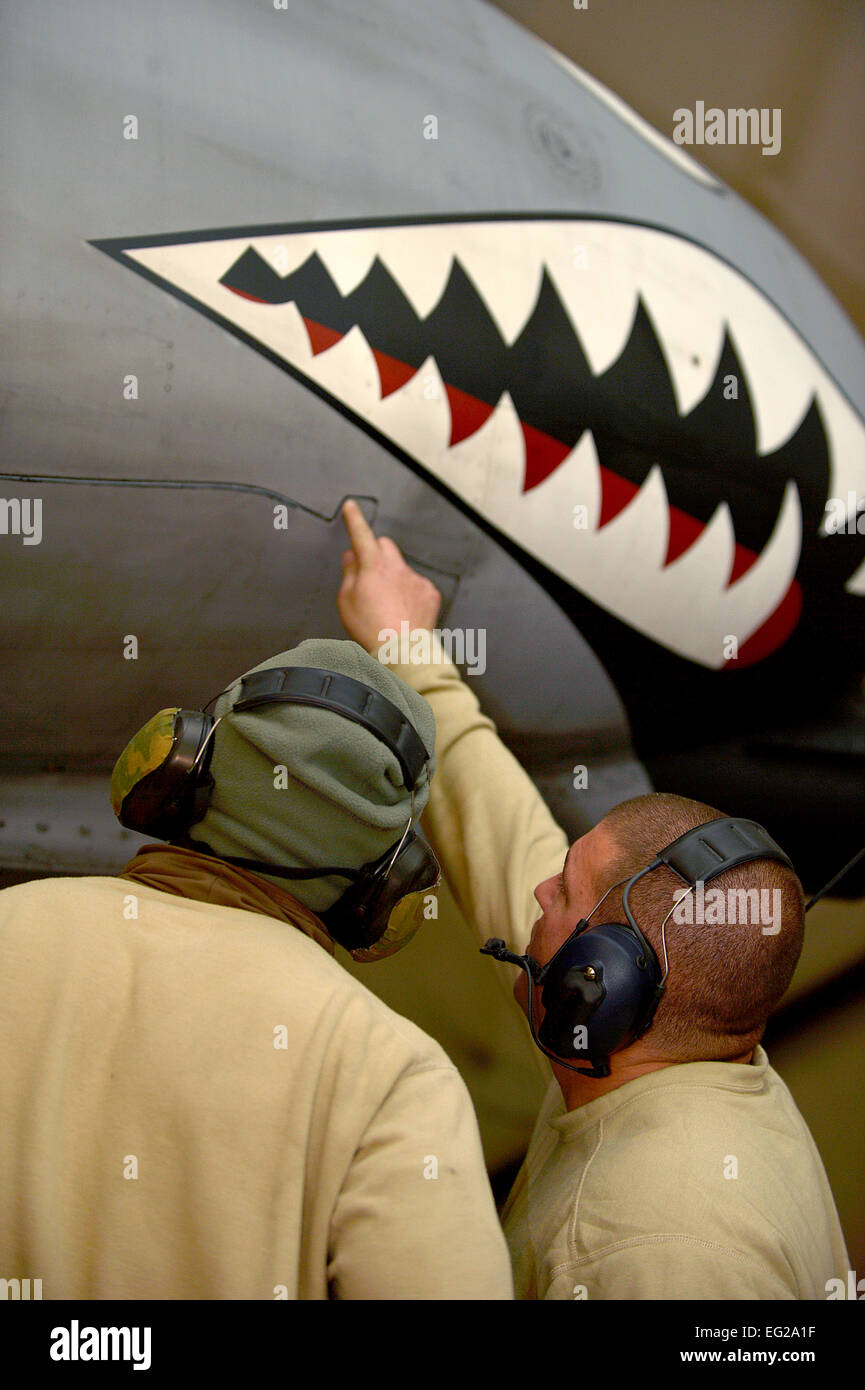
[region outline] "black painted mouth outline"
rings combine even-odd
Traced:
[[[630,503],[653,466],[660,465],[669,502],[670,528],[666,564],[673,564],[699,537],[721,501],[730,508],[736,540],[728,587],[749,571],[772,535],[788,481],[796,482],[803,522],[802,558],[818,536],[830,483],[829,447],[822,414],[815,397],[790,437],[771,454],[757,454],[752,393],[727,328],[711,387],[687,416],[679,416],[666,357],[645,305],[638,299],[629,338],[614,364],[595,376],[546,268],[533,310],[514,344],[506,345],[484,300],[455,255],[446,287],[432,311],[421,319],[384,263],[377,256],[361,283],[344,297],[315,251],[295,272],[281,277],[250,245],[220,279],[226,290],[274,307],[293,301],[304,321],[314,356],[334,345],[357,325],[377,360],[383,397],[405,384],[431,355],[435,358],[452,409],[452,445],[467,437],[485,422],[506,389],[514,402],[526,442],[525,491],[537,485],[567,457],[586,428],[591,429],[601,471],[603,500],[599,529]],[[217,321],[308,386],[406,460],[405,453],[356,414],[242,329],[123,253],[131,249],[190,242],[372,227],[517,221],[604,220],[679,236],[676,232],[627,219],[536,213],[352,220],[339,223],[266,226],[92,243]],[[802,607],[802,588],[795,577],[781,603],[738,653],[737,668],[762,659],[783,644],[795,629]],[[834,548],[833,580],[838,585],[859,566],[865,546],[847,545],[848,562]],[[732,374],[741,385],[736,400],[723,399],[723,383]],[[726,485],[725,493],[707,493],[706,481],[720,474]],[[441,486],[425,469],[426,480]]]

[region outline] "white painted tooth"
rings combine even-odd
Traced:
[[[560,469],[554,471],[549,481],[555,480],[561,474],[557,487],[565,519],[572,529],[592,535],[596,533],[601,513],[603,499],[601,471],[593,434],[588,428],[583,433],[572,451]],[[576,507],[586,507],[585,524],[574,525]],[[561,515],[556,508],[555,516]]]
[[[313,357],[305,369],[309,376],[365,419],[369,418],[375,405],[380,400],[380,383],[375,360],[362,332],[356,326],[333,346]]]
[[[576,445],[559,466],[540,483],[525,495],[524,505],[528,513],[536,518],[539,531],[562,532],[572,540],[571,532],[576,531],[581,535],[595,535],[602,505],[601,473],[593,437],[590,430],[584,430]],[[574,525],[576,507],[585,508],[585,519],[581,513],[578,526]]]
[[[281,357],[285,361],[309,373],[314,360],[307,331],[296,305],[292,302],[277,306],[263,305],[237,297],[237,302],[233,309],[232,321]]]
[[[571,580],[602,605],[637,629],[692,659],[706,662],[701,624],[695,623],[693,591],[679,582],[663,567],[669,533],[669,504],[661,470],[657,465],[649,473],[636,497],[618,516],[575,548]]]
[[[694,548],[669,567],[664,568],[669,524],[668,500],[660,468],[652,469],[635,500],[599,532],[571,529],[568,543],[564,541],[567,526],[549,526],[550,514],[572,517],[573,495],[590,498],[593,483],[598,510],[600,506],[600,472],[591,435],[587,432],[566,462],[521,501],[517,539],[540,556],[557,573],[626,622],[689,659],[713,668],[723,664],[722,637],[729,629],[724,624],[722,605],[735,540],[727,507],[720,506]],[[526,512],[534,508],[536,513],[527,526]],[[695,605],[694,593],[700,592],[700,606]]]
[[[585,578],[583,571],[590,571],[590,558],[601,507],[601,477],[594,441],[590,431],[586,430],[571,453],[544,481],[524,495],[520,503],[520,525],[532,548],[551,567],[564,577],[584,588]],[[586,509],[584,514],[574,512],[577,507]]]
[[[237,294],[218,282],[219,278],[249,243],[231,243],[235,249],[217,275],[215,265],[204,283],[198,283],[193,276],[181,276],[179,264],[173,266],[174,283],[179,283],[185,291],[196,295],[199,299],[287,362],[307,371],[313,359],[307,332],[298,309],[293,302],[274,305],[260,303]]]
[[[449,451],[451,416],[445,390],[435,359],[429,355],[416,374],[398,390],[375,402],[370,413],[371,423],[433,473],[454,486],[450,477],[444,479],[443,466]]]
[[[541,284],[542,266],[531,244],[512,236],[490,235],[489,227],[482,230],[465,228],[465,234],[459,238],[457,256],[464,270],[482,297],[505,342],[509,345],[520,335],[536,304]]]
[[[612,612],[643,628],[635,618],[635,600],[646,623],[645,630],[655,633],[661,605],[661,563],[666,551],[668,504],[660,468],[652,469],[632,503],[600,531],[573,527],[573,507],[580,502],[587,506],[592,523],[598,518],[601,500],[600,472],[593,440],[588,430],[565,461],[537,487],[523,495],[524,452],[518,418],[512,413],[509,439],[501,434],[496,442],[494,476],[484,513],[498,526],[557,573]],[[498,416],[502,427],[508,420],[503,406]],[[550,524],[551,516],[561,517],[562,525]]]
[[[849,523],[852,516],[854,526],[856,506],[865,496],[865,425],[831,380],[827,376],[817,390],[818,402],[827,431],[831,459],[830,497],[843,502]],[[820,534],[827,535],[825,514]]]
[[[490,514],[504,492],[522,500],[525,469],[525,444],[520,421],[510,393],[504,390],[491,414],[480,429],[453,448],[451,452],[467,451],[474,441],[481,441],[491,456],[488,494],[485,502]]]
[[[345,297],[360,284],[368,273],[377,253],[376,229],[359,228],[351,231],[341,230],[320,232],[316,234],[315,249],[341,294]]]
[[[649,240],[636,272],[639,291],[659,338],[669,369],[680,416],[690,413],[708,391],[715,377],[725,333],[725,306],[718,294],[715,278],[707,273],[705,253],[685,242],[655,233]]]
[[[693,622],[694,595],[699,593],[701,604],[705,602],[710,606],[721,598],[726,589],[735,551],[735,533],[731,514],[727,502],[722,502],[716,508],[712,516],[695,542],[664,570],[671,594],[675,592],[688,608],[687,625]]]
[[[719,268],[718,288],[730,328],[731,337],[744,371],[754,411],[757,446],[759,454],[771,453],[778,449],[798,427],[810,404],[814,389],[816,359],[778,310],[742,277],[726,267]]]
[[[401,288],[420,318],[426,318],[444,293],[450,274],[455,252],[459,244],[460,226],[452,224],[433,224],[413,226],[377,229],[378,235],[376,245],[379,256]]]
[[[692,410],[712,383],[726,327],[745,374],[745,383],[754,409],[757,452],[764,454],[775,451],[792,435],[804,416],[818,381],[823,374],[813,354],[779,311],[745,278],[701,248],[657,231],[634,241],[645,267],[638,277],[644,300],[660,334],[682,412]]]
[[[558,528],[547,528],[556,538],[555,551],[564,557],[555,563],[548,560],[549,542],[541,543],[541,557],[573,584],[606,608],[642,630],[654,631],[659,617],[658,591],[661,562],[666,549],[667,497],[660,469],[653,468],[630,504],[600,531],[584,531],[572,528],[570,546],[559,544]],[[586,467],[584,453],[579,465]],[[559,485],[564,488],[567,480],[563,477]],[[540,508],[535,517],[540,519]]]
[[[633,602],[632,579],[628,572],[633,564],[644,575],[661,575],[668,545],[669,525],[669,503],[661,468],[656,465],[651,468],[637,494],[615,517],[596,533],[593,555],[608,556],[612,564],[619,567],[620,579],[615,586]]]
[[[636,628],[689,658],[706,664],[712,650],[705,633],[706,618],[712,611],[715,584],[708,594],[706,608],[696,615],[693,590],[663,566],[669,534],[669,507],[660,467],[651,470],[637,497],[619,516],[597,533],[590,557],[593,573],[591,582],[598,590],[598,600]],[[601,546],[608,546],[606,555]]]
[[[451,457],[462,462],[470,455],[481,453],[488,459],[486,492],[477,506],[489,520],[569,581],[583,583],[575,551],[592,543],[594,526],[600,507],[600,476],[593,440],[587,430],[575,450],[539,485],[524,493],[525,445],[520,422],[509,393],[504,393],[490,419],[475,435],[450,450]],[[587,508],[589,526],[578,531],[573,528],[573,508],[580,503]]]
[[[561,225],[556,235],[545,238],[546,253],[543,257],[561,300],[577,332],[592,371],[596,375],[606,370],[621,354],[629,338],[637,306],[639,284],[633,263],[633,248],[620,237],[621,228],[590,222],[580,222]]]
[[[740,645],[764,623],[784,597],[795,575],[801,551],[802,519],[798,490],[794,482],[789,481],[786,486],[778,518],[769,541],[752,567],[726,591],[722,606],[728,632],[738,637]]]
[[[511,514],[522,482],[524,446],[518,420],[509,396],[505,395],[481,427],[448,450],[444,465],[450,476],[458,480],[458,491],[477,509],[500,524],[499,518],[505,518]]]

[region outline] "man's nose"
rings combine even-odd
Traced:
[[[545,911],[550,901],[554,879],[550,878],[537,885],[534,891],[534,896],[540,907]]]

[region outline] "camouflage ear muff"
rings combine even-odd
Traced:
[[[134,735],[116,761],[112,774],[110,786],[110,801],[116,816],[120,819],[124,800],[132,791],[138,781],[159,768],[167,759],[173,745],[175,716],[180,712],[177,708],[160,710]]]
[[[196,768],[203,744],[214,724],[213,718],[201,712],[167,708],[155,715],[135,734],[117,760],[111,777],[110,798],[115,814],[124,826],[161,839],[172,840],[184,834],[187,828],[203,815],[213,787],[207,768],[212,741],[208,747],[206,759]]]
[[[277,667],[257,672],[241,681],[241,695],[230,712],[251,710],[276,703],[295,703],[325,709],[360,724],[385,744],[399,761],[405,784],[412,794],[412,814],[400,840],[377,860],[358,869],[335,867],[298,869],[227,856],[214,856],[247,869],[296,880],[338,875],[352,880],[351,886],[321,917],[330,935],[360,961],[373,961],[393,954],[409,941],[421,925],[425,893],[439,883],[439,866],[431,848],[414,823],[414,791],[430,757],[412,723],[385,696],[352,678],[321,669]],[[204,712],[169,708],[152,717],[127,744],[113,770],[110,789],[111,804],[121,824],[134,831],[210,853],[209,846],[189,840],[188,829],[204,816],[215,783],[209,768],[218,719]]]

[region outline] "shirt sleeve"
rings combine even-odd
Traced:
[[[686,1236],[670,1235],[632,1242],[624,1241],[618,1247],[586,1260],[577,1260],[555,1269],[544,1298],[548,1300],[629,1300],[776,1301],[797,1299],[796,1289],[768,1265],[731,1247]]]
[[[428,700],[436,721],[436,769],[423,822],[462,913],[484,943],[489,936],[503,937],[518,954],[526,951],[532,924],[540,912],[532,894],[536,885],[561,870],[569,843],[534,784],[500,739],[492,720],[482,713],[476,697],[440,649],[440,661],[427,665],[398,665],[390,668]]]
[[[328,1281],[332,1298],[361,1300],[508,1300],[514,1298],[510,1258],[489,1187],[475,1115],[464,1083],[453,1067],[433,1066],[401,1075],[368,1125],[348,1171],[331,1221]]]

